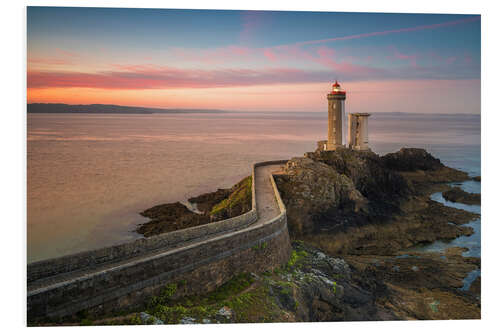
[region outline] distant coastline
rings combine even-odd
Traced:
[[[227,111],[215,109],[174,109],[152,108],[106,104],[73,105],[60,103],[32,103],[27,105],[27,113],[74,113],[107,114],[133,114],[176,113],[226,113]]]

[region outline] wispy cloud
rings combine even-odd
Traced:
[[[120,71],[109,71],[93,73],[34,71],[28,72],[28,88],[69,87],[78,87],[108,89],[162,89],[185,88],[206,88],[248,86],[268,84],[287,83],[316,82],[329,81],[331,73],[320,71],[307,71],[289,68],[269,68],[260,70],[240,69],[210,70],[188,69],[181,69],[166,67],[144,66],[129,66]]]
[[[214,88],[227,87],[239,87],[280,84],[311,83],[328,82],[336,78],[346,81],[360,81],[400,79],[454,79],[475,78],[474,73],[466,67],[462,70],[439,71],[439,66],[417,66],[409,65],[388,69],[356,65],[349,62],[339,62],[334,59],[334,51],[326,47],[318,50],[318,55],[309,55],[313,60],[321,63],[325,66],[325,70],[307,70],[285,67],[254,69],[237,68],[221,69],[188,69],[151,65],[115,65],[113,70],[90,73],[71,71],[37,71],[33,70],[28,72],[28,88],[84,88],[136,90],[148,89]],[[404,58],[407,56],[399,55]]]
[[[474,17],[458,20],[451,21],[440,23],[428,25],[424,25],[406,28],[397,29],[380,31],[371,32],[359,34],[344,36],[330,38],[324,39],[299,42],[290,45],[300,46],[314,44],[319,44],[331,42],[356,39],[393,34],[407,32],[411,32],[425,30],[435,29],[439,28],[452,26],[474,22],[480,20],[480,16],[474,16]]]
[[[243,43],[248,43],[253,39],[255,34],[267,24],[272,14],[271,12],[261,11],[245,11],[241,13],[242,29],[240,33],[240,41]]]

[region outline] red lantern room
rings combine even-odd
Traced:
[[[342,90],[339,83],[338,84],[337,79],[334,84],[332,86],[333,90],[332,88],[331,94],[338,95],[344,95],[346,94],[345,90]]]

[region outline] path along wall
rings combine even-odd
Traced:
[[[164,250],[205,238],[245,228],[255,222],[258,217],[256,208],[255,193],[255,164],[252,170],[252,209],[248,212],[236,217],[185,229],[175,231],[133,241],[113,246],[78,253],[52,259],[35,262],[28,265],[27,270],[27,279],[28,283],[41,279],[57,275],[95,267],[104,264],[116,262],[146,254],[156,250]]]
[[[199,241],[182,246],[171,247],[168,242],[165,250],[150,256],[141,256],[122,264],[117,263],[110,268],[44,288],[40,288],[28,293],[28,322],[44,317],[64,317],[85,309],[95,313],[109,313],[119,309],[133,308],[156,293],[167,283],[179,282],[183,287],[179,289],[179,293],[186,294],[211,291],[238,273],[252,271],[259,272],[279,266],[288,260],[291,250],[286,220],[286,212],[272,175],[270,179],[280,211],[278,216],[262,224],[254,225],[257,213],[255,199],[255,168],[259,166],[280,163],[285,161],[255,163],[252,172],[252,188],[253,194],[252,211],[241,216],[238,221],[245,221],[247,228],[234,230],[234,219],[230,219],[229,226],[219,227],[226,232],[208,239],[201,237]],[[85,259],[79,256],[79,266]],[[55,259],[62,260],[71,256]],[[93,256],[97,251],[90,251]],[[180,231],[191,232],[187,229]],[[44,271],[52,271],[48,268]]]

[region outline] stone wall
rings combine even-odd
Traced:
[[[221,227],[221,234],[208,238],[201,237],[197,242],[184,243],[182,247],[167,247],[157,254],[146,256],[130,256],[135,242],[129,243],[130,248],[125,252],[130,260],[112,265],[108,268],[97,270],[73,279],[28,292],[28,321],[44,317],[63,317],[85,309],[92,312],[105,313],[139,304],[154,294],[167,283],[184,280],[183,293],[204,292],[212,290],[238,273],[246,271],[261,271],[273,268],[288,261],[291,249],[287,226],[286,211],[272,176],[271,182],[280,211],[278,216],[262,224],[252,224],[257,218],[255,199],[255,177],[253,179],[252,190],[253,194],[252,211],[237,218],[218,222],[230,223]],[[70,256],[57,259],[61,264],[57,270],[70,271],[64,268],[64,261]],[[278,162],[265,162],[254,165],[252,173],[255,175],[255,166],[273,164]],[[179,235],[190,234],[191,230],[186,229]],[[79,260],[77,266],[84,262],[84,255]],[[98,251],[88,251],[94,255]],[[267,246],[259,246],[265,242]],[[52,271],[47,267],[46,272]]]
[[[35,262],[28,265],[27,270],[27,279],[28,283],[41,279],[57,275],[94,267],[107,263],[111,263],[116,262],[146,254],[159,249],[164,250],[205,238],[210,237],[245,228],[255,222],[258,218],[257,214],[255,198],[255,186],[254,177],[256,164],[252,169],[252,209],[246,213],[236,217],[215,222],[158,235],[147,238],[143,238],[117,245],[78,253],[56,258]]]

